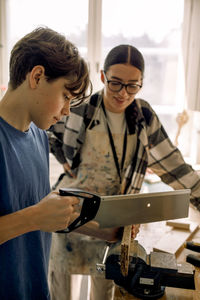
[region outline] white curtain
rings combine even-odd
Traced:
[[[200,111],[200,0],[185,0],[184,10],[183,33],[183,53],[184,63],[185,81],[185,85],[187,106],[189,110]]]
[[[7,9],[7,5],[6,0],[0,0],[0,100],[4,93],[4,89],[6,88],[8,79],[8,57],[6,43],[6,25]]]

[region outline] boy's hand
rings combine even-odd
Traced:
[[[35,210],[36,208],[35,214],[33,218],[33,221],[38,229],[39,230],[50,232],[65,229],[69,224],[71,218],[73,218],[73,215],[75,211],[75,205],[79,204],[79,199],[75,197],[69,196],[60,196],[58,192],[51,192],[36,205],[35,206]]]

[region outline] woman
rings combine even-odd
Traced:
[[[66,173],[58,187],[76,187],[104,195],[109,195],[129,193],[136,193],[140,191],[147,167],[160,176],[161,180],[175,189],[190,188],[192,192],[191,201],[197,206],[199,205],[200,189],[200,180],[196,172],[188,165],[184,161],[180,152],[169,139],[155,112],[147,102],[135,97],[143,86],[144,66],[144,60],[142,55],[135,47],[128,45],[119,45],[111,50],[105,59],[104,68],[101,72],[101,80],[104,85],[103,90],[91,96],[88,103],[72,109],[71,114],[64,123],[57,124],[52,129],[50,140],[51,151],[63,166]],[[68,235],[54,235],[51,259],[50,274],[50,279],[52,294],[52,299],[70,299],[70,275],[66,276],[71,272],[79,274],[90,273],[89,262],[95,257],[97,262],[101,260],[105,242],[84,237],[73,232]],[[93,276],[91,276],[91,300],[113,299],[113,282]]]

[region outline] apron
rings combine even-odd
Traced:
[[[120,194],[121,185],[115,164],[109,138],[106,130],[105,123],[101,121],[101,126],[97,126],[92,129],[87,129],[85,141],[81,153],[81,162],[79,166],[76,179],[70,177],[66,175],[58,186],[58,189],[62,187],[75,188],[83,189],[89,191],[103,195],[109,195]],[[65,271],[71,274],[92,274],[98,276],[99,274],[96,270],[96,263],[100,263],[102,261],[104,250],[106,245],[105,241],[73,232],[68,234],[53,234],[52,249],[54,264],[56,264],[56,260],[59,260],[59,266],[61,264]],[[127,147],[124,165],[124,169],[121,176],[123,176],[127,167],[130,163],[135,152],[136,144],[136,135],[127,135]],[[120,165],[123,149],[123,133],[114,133],[113,138],[119,163]],[[103,117],[102,112],[100,118],[101,120]]]

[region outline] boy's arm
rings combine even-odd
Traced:
[[[0,217],[0,244],[28,232],[39,230],[50,232],[54,231],[61,230],[67,227],[74,212],[74,205],[78,205],[79,201],[76,197],[61,196],[56,192],[52,192],[44,198],[37,204],[7,215]]]

